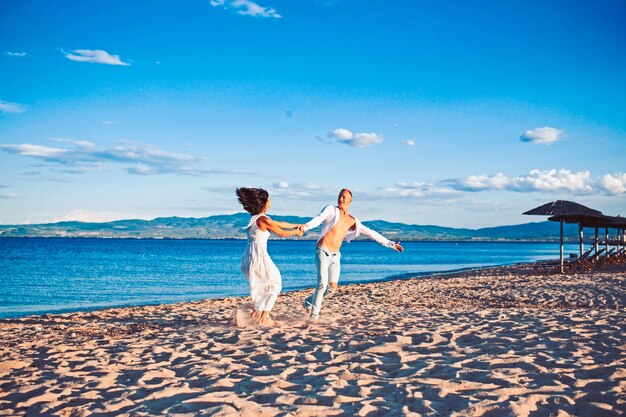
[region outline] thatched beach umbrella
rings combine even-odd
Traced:
[[[583,232],[582,219],[598,217],[602,216],[601,212],[571,201],[559,200],[545,204],[522,214],[527,215],[540,215],[553,216],[548,220],[560,221],[560,258],[561,272],[564,272],[564,251],[563,224],[566,219],[579,224],[579,230],[580,250],[582,255],[583,249],[582,244]]]
[[[537,215],[560,216],[602,216],[601,212],[571,201],[559,200],[545,204],[541,206],[523,213],[525,215]]]

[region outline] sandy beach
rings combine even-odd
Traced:
[[[440,276],[358,285],[346,285],[325,301],[320,322],[307,323],[300,303],[309,290],[281,294],[273,314],[276,326],[262,329],[251,323],[247,299],[236,298],[0,320],[0,415],[20,416],[43,415],[70,416],[107,415],[148,416],[166,415],[177,416],[522,416],[617,416],[626,414],[626,266],[573,275],[544,275],[527,266],[512,266]]]

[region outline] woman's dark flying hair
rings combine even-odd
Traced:
[[[256,215],[261,213],[265,207],[270,194],[266,190],[259,188],[247,188],[243,187],[236,189],[236,195],[238,196],[238,200],[242,205],[244,209],[252,215]]]

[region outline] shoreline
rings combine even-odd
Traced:
[[[135,307],[151,307],[165,305],[172,305],[186,303],[200,302],[210,300],[220,300],[232,298],[246,298],[247,292],[240,295],[234,295],[223,297],[208,297],[204,298],[169,302],[160,302],[140,304],[128,303],[130,304],[119,304],[107,306],[92,306],[72,308],[54,309],[45,312],[25,313],[25,315],[0,316],[0,322],[7,320],[11,320],[25,318],[33,318],[54,315],[60,315],[76,313],[83,313],[96,312],[111,309],[115,309]],[[414,279],[445,277],[445,276],[463,273],[478,273],[481,271],[506,267],[512,267],[517,266],[521,267],[534,265],[546,261],[538,261],[532,263],[522,262],[476,267],[468,267],[449,270],[420,272],[412,272],[393,275],[373,280],[359,280],[353,281],[343,284],[339,283],[343,287],[353,285],[357,285],[383,283],[393,281],[404,281]],[[293,292],[312,290],[312,286],[301,286],[303,287],[292,288],[286,291],[281,291],[281,295]]]
[[[546,275],[538,272],[528,263],[412,279],[340,286],[340,291],[325,300],[319,323],[307,323],[300,304],[309,291],[299,290],[281,294],[272,315],[278,324],[273,327],[258,327],[250,320],[247,297],[229,298],[0,320],[0,415],[23,416],[37,414],[64,416],[123,415],[317,416],[322,415],[349,416],[491,416],[496,415],[621,416],[626,408],[626,266],[605,267],[586,274]]]

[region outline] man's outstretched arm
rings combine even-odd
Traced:
[[[389,240],[377,232],[360,223],[361,233],[362,234],[369,237],[377,242],[382,245],[386,247],[394,249],[395,251],[402,252],[404,249],[399,242],[394,242]]]
[[[309,230],[319,226],[320,224],[332,214],[333,206],[329,205],[324,207],[320,213],[315,217],[310,220],[310,221],[299,227],[303,232],[307,232]]]

